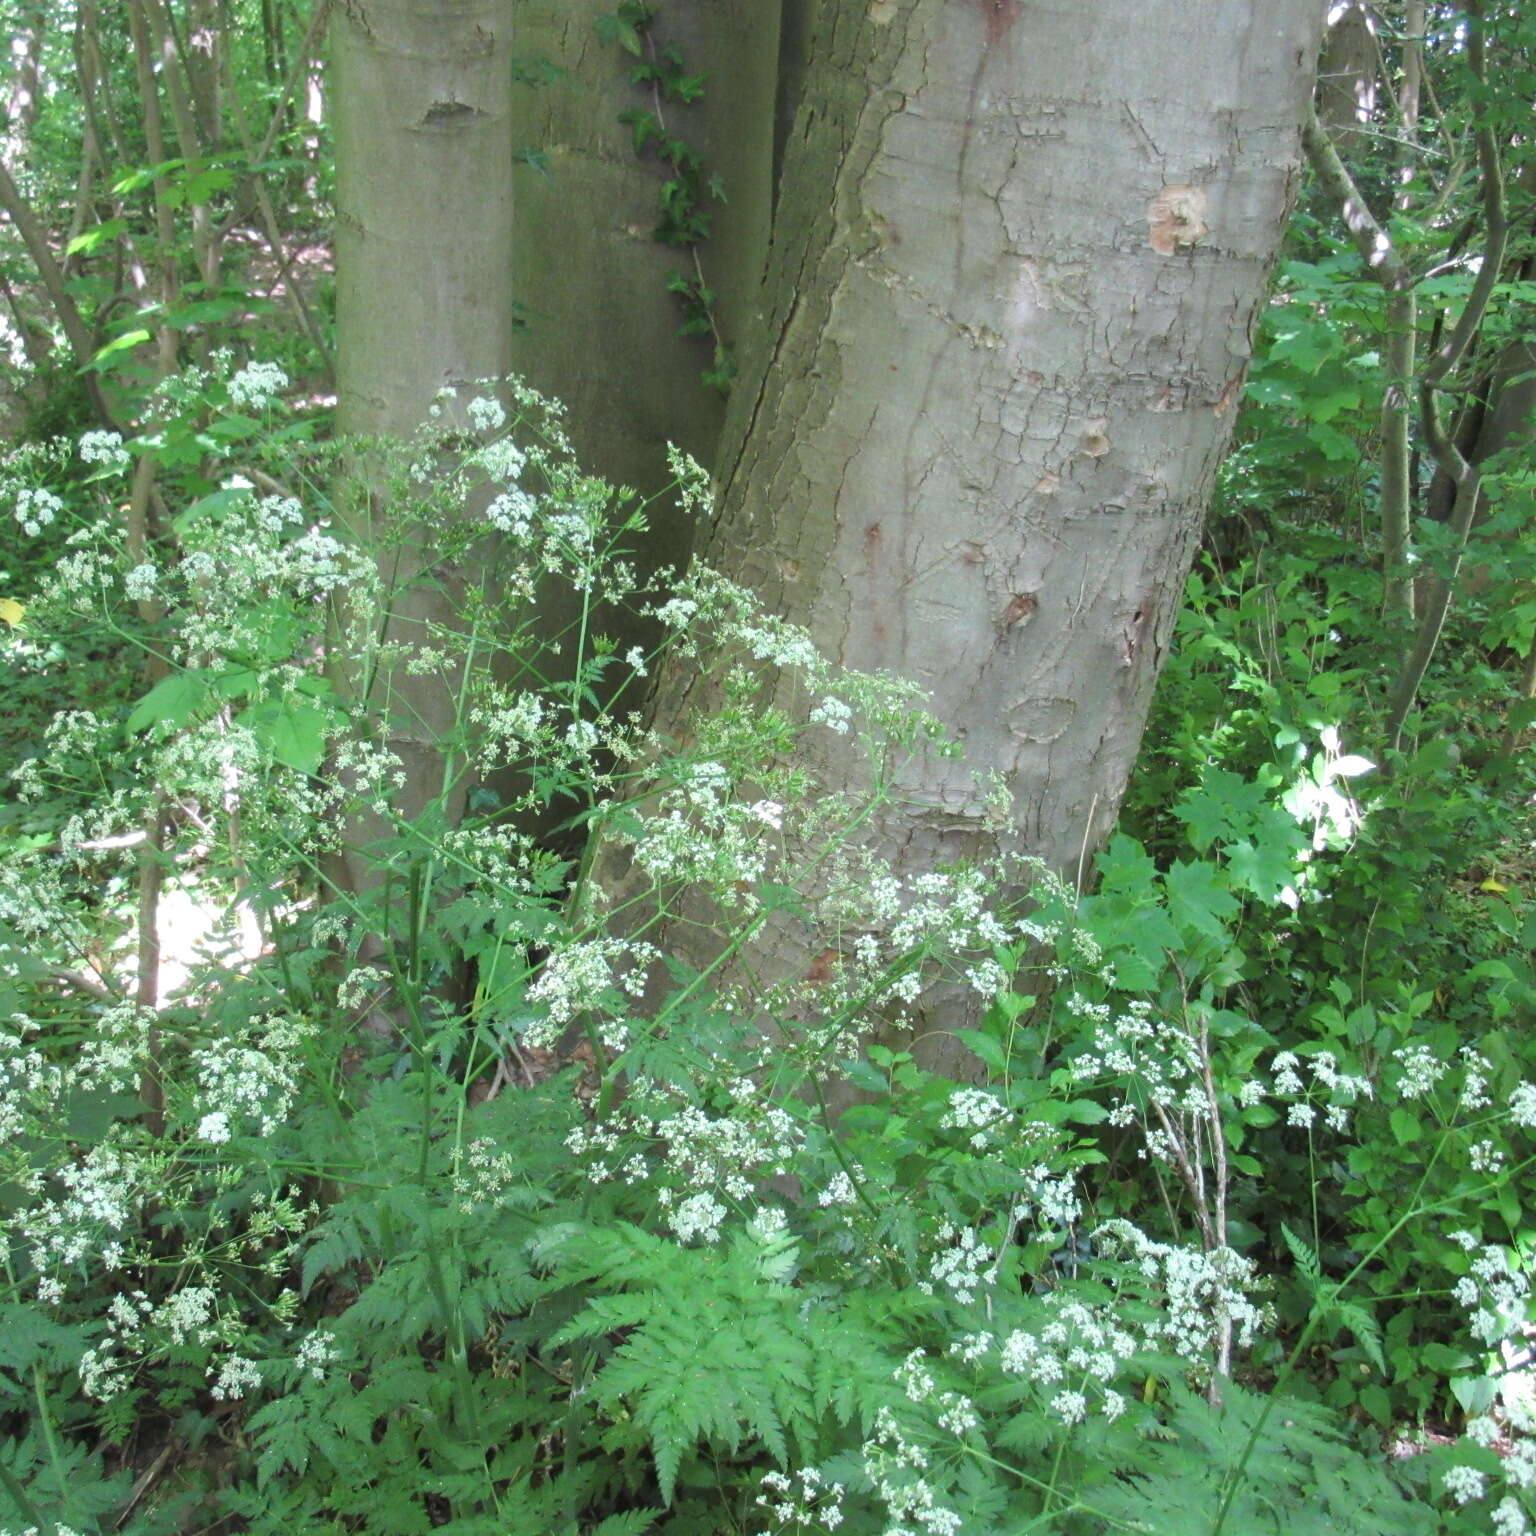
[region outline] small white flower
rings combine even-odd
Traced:
[[[1494,1536],[1526,1536],[1530,1528],[1524,1509],[1514,1497],[1505,1497],[1494,1510],[1491,1517]]]
[[[215,1145],[226,1143],[231,1140],[231,1129],[228,1115],[220,1111],[204,1115],[199,1123],[197,1134],[198,1140]]]
[[[484,432],[496,431],[505,425],[507,419],[505,411],[500,402],[490,397],[477,397],[469,402],[468,413],[471,422],[476,430]]]
[[[278,364],[267,362],[252,362],[237,372],[229,381],[229,393],[232,401],[239,407],[261,409],[270,404],[290,383],[285,371]]]
[[[159,574],[155,564],[148,562],[144,562],[132,568],[124,577],[124,592],[129,599],[136,602],[148,601],[154,597]]]
[[[1536,1128],[1536,1084],[1521,1082],[1512,1093],[1510,1101],[1510,1117],[1515,1125],[1523,1129]]]
[[[1444,1491],[1460,1505],[1481,1499],[1486,1495],[1486,1474],[1466,1465],[1455,1465],[1446,1470],[1442,1478]]]

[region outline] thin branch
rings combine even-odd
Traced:
[[[1303,146],[1314,171],[1325,188],[1339,204],[1347,228],[1371,275],[1385,287],[1402,288],[1412,287],[1414,277],[1388,233],[1375,218],[1313,109],[1303,127]]]
[[[318,44],[334,0],[316,0],[314,10],[273,110],[267,131],[235,189],[235,207],[215,232],[218,239],[226,236],[238,220],[239,193],[244,191],[246,184],[260,174],[258,169],[270,155],[299,82],[307,74],[312,56]]]
[[[1481,326],[1502,271],[1508,238],[1507,206],[1499,146],[1485,112],[1480,110],[1475,136],[1480,171],[1485,239],[1479,272],[1451,334],[1434,350],[1420,378],[1420,412],[1425,438],[1439,465],[1456,487],[1452,527],[1452,554],[1449,569],[1431,584],[1415,644],[1390,697],[1386,734],[1393,749],[1400,748],[1403,726],[1436,649],[1447,617],[1466,545],[1476,515],[1480,486],[1479,468],[1467,459],[1446,427],[1440,409],[1441,383],[1466,353]],[[1487,79],[1482,5],[1469,3],[1468,61],[1480,85]]]

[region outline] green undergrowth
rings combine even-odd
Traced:
[[[10,646],[40,680],[11,727],[26,744],[0,827],[0,1500],[2,1529],[104,1533],[906,1533],[1519,1532],[1536,1468],[1524,1342],[1532,1168],[1531,921],[1513,777],[1476,731],[1453,758],[1436,732],[1391,764],[1370,737],[1379,684],[1361,573],[1305,540],[1195,576],[1145,764],[1088,896],[1027,863],[896,871],[860,845],[913,754],[950,750],[908,687],[834,670],[802,634],[705,570],[638,588],[625,556],[646,511],[580,472],[550,404],[505,383],[447,400],[420,442],[310,448],[283,406],[281,376],[258,365],[168,387],[165,414],[195,424],[199,449],[163,481],[170,519],[150,558],[129,557],[112,511],[136,456],[164,446],[95,440],[10,462],[6,494],[36,551],[12,572]],[[681,667],[711,678],[719,693],[670,741],[637,714],[647,677]],[[889,1042],[956,995],[973,1067],[951,1080]],[[433,793],[408,817],[406,759],[442,699]],[[814,765],[835,750],[860,755],[865,795],[829,794]],[[621,607],[647,613],[660,642],[624,651],[609,635]],[[555,822],[592,850],[577,865],[526,830]],[[533,627],[530,596],[566,589],[560,632]],[[117,656],[119,684],[83,686],[95,654]],[[700,507],[703,479],[683,462],[672,495]],[[1447,669],[1426,721],[1463,681]]]

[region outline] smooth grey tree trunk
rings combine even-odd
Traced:
[[[342,435],[408,437],[422,425],[440,389],[503,377],[510,369],[512,322],[506,297],[512,256],[512,171],[510,118],[513,0],[344,0],[336,7],[332,36],[337,185],[337,428]],[[418,677],[355,653],[335,655],[332,669],[346,694],[364,691],[390,715],[390,746],[404,761],[408,781],[394,804],[399,816],[414,817],[452,782],[441,743],[454,720],[454,692],[435,677]],[[458,572],[442,571],[436,585],[420,585],[397,601],[387,620],[389,640],[420,645],[435,626],[453,623]],[[356,538],[372,541],[399,512],[375,496],[362,498],[349,514]],[[395,547],[382,556],[391,579],[407,583],[434,558],[435,550]],[[370,884],[368,872],[352,852],[342,882],[355,891]],[[378,828],[355,828],[347,835],[354,848]]]
[[[909,874],[963,857],[1019,852],[1074,876],[1115,822],[1249,361],[1252,331],[1299,175],[1299,131],[1312,89],[1322,8],[1311,0],[829,0],[820,10],[800,111],[787,147],[768,282],[772,316],[733,398],[720,465],[719,513],[702,557],[799,622],[842,663],[916,679],[967,751],[964,763],[925,758],[901,786],[906,803],[878,829],[884,852]],[[663,681],[658,719],[672,729],[709,696],[709,680],[677,671]],[[785,954],[750,956],[756,974],[795,974],[805,959],[782,934]],[[861,766],[829,736],[830,779],[856,786]],[[983,801],[987,775],[1005,785],[1013,816],[1001,829]]]
[[[338,430],[345,434],[410,433],[420,426],[439,387],[504,374],[510,362],[512,323],[506,300],[512,255],[511,80],[513,0],[345,0],[336,7],[333,35],[334,116],[337,171]]]

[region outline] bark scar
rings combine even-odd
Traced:
[[[1005,632],[1025,624],[1031,619],[1038,609],[1038,598],[1035,592],[1014,593],[997,622],[999,629]]]
[[[995,45],[1016,23],[1021,12],[1021,0],[978,0],[986,19],[987,43],[989,47]]]
[[[484,114],[478,109],[459,101],[434,102],[428,107],[418,126],[423,129],[434,130],[463,128],[471,120]]]

